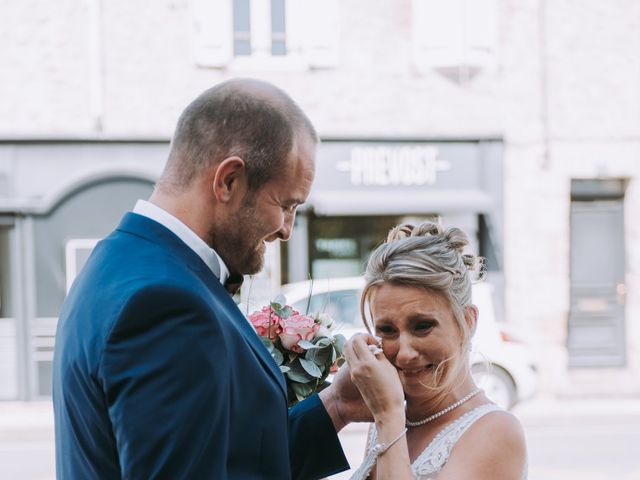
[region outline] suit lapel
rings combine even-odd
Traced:
[[[265,347],[256,332],[239,309],[230,295],[213,275],[207,275],[204,271],[201,278],[209,288],[212,294],[222,305],[227,312],[228,316],[232,323],[241,333],[267,371],[272,375],[274,379],[279,385],[286,399],[287,398],[285,379],[271,355]]]
[[[186,265],[196,273],[199,278],[208,288],[214,298],[223,308],[229,321],[242,335],[265,369],[275,380],[286,399],[287,391],[283,375],[275,362],[252,327],[241,312],[231,297],[211,270],[200,257],[171,231],[159,223],[144,216],[129,212],[123,218],[117,230],[141,237],[168,250],[172,254],[178,256]]]

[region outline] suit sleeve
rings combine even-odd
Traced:
[[[153,286],[139,292],[128,302],[107,341],[102,358],[100,375],[119,455],[122,478],[143,479],[227,478],[229,384],[227,369],[222,367],[229,361],[224,339],[224,333],[213,313],[195,294],[170,286]]]
[[[289,409],[289,438],[292,479],[297,480],[308,480],[326,477],[350,469],[332,422],[318,395],[313,395]]]

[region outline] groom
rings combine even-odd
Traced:
[[[348,468],[336,434],[348,421],[367,418],[364,405],[344,370],[331,387],[288,411],[284,378],[224,286],[262,269],[267,242],[289,239],[297,207],[306,200],[313,181],[317,135],[308,118],[286,94],[270,84],[253,80],[232,80],[209,89],[192,102],[181,115],[171,145],[167,164],[149,201],[140,200],[112,234],[98,244],[63,304],[58,326],[53,375],[57,479],[296,479],[324,477]]]

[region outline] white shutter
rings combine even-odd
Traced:
[[[299,57],[304,53],[307,31],[306,25],[307,21],[306,0],[287,0],[285,4],[285,20],[286,38],[287,56]]]
[[[487,66],[494,58],[496,43],[496,0],[413,0],[413,23],[412,27],[414,64],[419,68],[477,67],[481,68]]]
[[[461,0],[413,0],[413,23],[412,27],[413,39],[413,55],[415,64],[420,68],[425,68],[458,65],[462,55],[462,18]]]
[[[232,0],[191,0],[192,32],[192,44],[194,59],[197,65],[211,67],[225,67],[232,58],[233,40],[233,23]]]
[[[339,63],[340,37],[340,0],[291,0],[287,5],[297,1],[305,4],[304,13],[305,37],[305,56],[310,68],[325,68],[336,67]]]
[[[498,28],[497,16],[498,16],[496,0],[467,0],[465,10],[467,49],[466,56],[469,66],[488,67],[492,66],[495,62],[497,46]]]
[[[271,58],[271,9],[269,0],[250,0],[250,17],[251,39],[251,57]]]

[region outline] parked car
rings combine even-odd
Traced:
[[[503,408],[508,409],[533,395],[537,389],[538,377],[536,363],[526,343],[512,338],[507,328],[496,321],[491,285],[487,283],[474,284],[472,289],[473,302],[478,308],[479,314],[478,324],[474,338],[471,359],[472,374],[479,386],[484,389],[487,396]],[[363,277],[325,279],[306,281],[283,285],[281,292],[287,298],[287,303],[300,312],[325,312],[332,316],[336,323],[336,333],[341,333],[348,338],[358,332],[366,331],[360,315],[360,299],[364,283]]]

